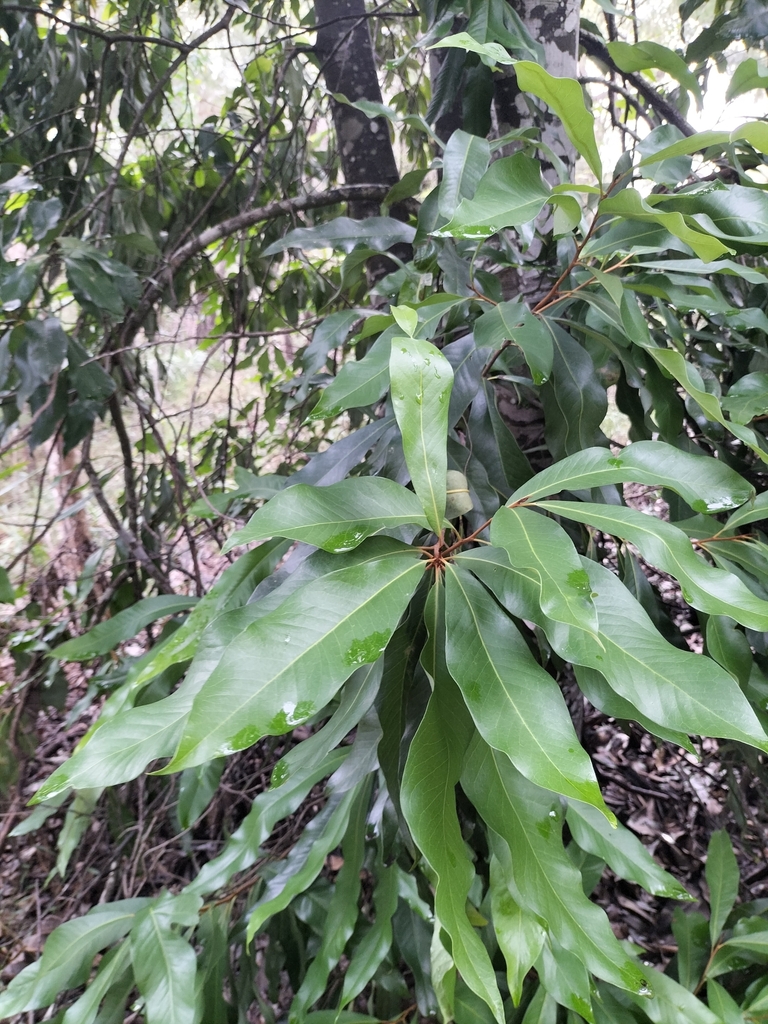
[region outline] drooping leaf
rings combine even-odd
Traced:
[[[374,477],[362,477],[339,482],[326,487],[297,485],[280,492],[252,516],[248,524],[229,538],[224,550],[274,536],[282,536],[312,544],[334,553],[351,550],[372,534],[412,523],[428,528],[418,497],[392,480]]]
[[[656,222],[693,249],[697,256],[704,261],[712,261],[723,255],[734,251],[717,238],[690,226],[681,213],[670,210],[660,210],[648,204],[636,189],[627,188],[601,201],[600,212],[607,215],[614,214],[632,220]]]
[[[439,209],[442,216],[448,219],[452,217],[461,199],[472,198],[478,183],[487,169],[490,161],[490,146],[487,140],[457,129],[450,137],[443,154],[443,172],[439,195]]]
[[[335,417],[344,410],[372,405],[384,395],[389,384],[389,366],[392,337],[397,333],[397,329],[393,327],[384,331],[361,360],[345,362],[338,374],[322,393],[320,399],[308,417],[313,420]]]
[[[721,401],[722,408],[728,412],[732,420],[741,424],[749,423],[754,417],[764,415],[768,410],[768,375],[765,371],[747,374],[735,381],[729,389],[727,394]]]
[[[195,985],[197,964],[194,950],[173,925],[197,925],[199,910],[202,904],[202,898],[187,894],[176,896],[163,896],[138,913],[131,934],[131,954],[137,986],[144,1000],[144,1013],[148,1024],[194,1024],[197,1013]]]
[[[748,639],[733,620],[726,616],[711,615],[707,620],[705,633],[707,653],[730,673],[743,688],[747,685],[753,668],[753,657]]]
[[[311,375],[321,370],[325,365],[329,352],[343,345],[350,330],[362,315],[362,310],[352,309],[333,313],[326,317],[315,330],[311,342],[301,355],[301,364],[305,374]]]
[[[393,932],[392,920],[397,908],[398,898],[398,870],[396,865],[386,866],[379,867],[378,882],[374,891],[375,919],[373,925],[360,942],[345,973],[340,1005],[345,1007],[361,992],[372,978],[392,946]]]
[[[54,930],[46,941],[41,958],[18,974],[0,996],[0,1013],[4,1018],[50,1005],[61,991],[84,984],[89,976],[94,956],[126,935],[132,927],[136,916],[149,902],[145,897],[99,905],[83,916],[67,922]]]
[[[536,966],[542,985],[558,1004],[569,1008],[590,1024],[594,1024],[595,1019],[592,1007],[592,982],[584,963],[576,955],[562,947],[553,937],[543,946]]]
[[[453,47],[477,54],[485,64],[493,68],[497,64],[512,64],[513,60],[502,46],[494,42],[481,43],[466,32],[460,32],[442,37],[439,41],[433,44],[428,49]]]
[[[250,911],[247,927],[247,939],[248,943],[270,917],[287,907],[293,898],[306,890],[323,868],[327,855],[338,846],[348,826],[350,815],[366,780],[362,780],[358,785],[343,793],[337,792],[332,794],[321,811],[313,818],[278,869],[270,878],[263,892]]]
[[[458,684],[478,729],[490,746],[506,754],[521,773],[544,788],[590,803],[612,818],[603,801],[589,758],[577,739],[568,710],[557,684],[538,664],[512,622],[481,584],[465,570],[450,564],[446,570],[446,653],[448,669]]]
[[[552,335],[553,351],[553,374],[539,392],[545,415],[545,439],[554,456],[558,459],[606,441],[600,427],[608,410],[605,389],[596,374],[594,364],[588,352],[558,324],[546,317],[542,317],[542,322]]]
[[[481,316],[474,324],[474,332],[477,345],[481,347],[499,347],[506,341],[511,341],[520,348],[530,368],[534,383],[541,384],[548,379],[552,371],[553,353],[552,335],[540,318],[535,316],[517,301],[501,302]]]
[[[162,595],[143,599],[136,604],[120,612],[112,618],[98,624],[86,633],[63,643],[54,648],[50,655],[61,660],[72,661],[82,661],[91,659],[107,653],[115,648],[121,642],[135,636],[144,627],[162,617],[173,615],[187,610],[197,603],[197,598],[181,595]]]
[[[312,227],[292,229],[287,235],[263,249],[263,256],[276,255],[290,248],[299,248],[309,251],[325,248],[339,249],[349,253],[358,245],[363,244],[372,249],[382,252],[399,243],[409,243],[413,241],[415,229],[402,221],[389,217],[371,217],[361,221],[345,217],[338,217]]]
[[[739,870],[728,833],[723,829],[714,832],[709,840],[705,870],[706,879],[709,892],[710,917],[709,928],[711,943],[714,948],[717,942],[738,895],[739,883]]]
[[[510,503],[524,498],[532,500],[564,490],[571,491],[619,483],[633,482],[666,487],[681,495],[694,511],[710,514],[717,513],[742,505],[753,497],[753,487],[722,461],[693,455],[660,441],[638,441],[624,448],[619,456],[614,456],[609,449],[594,447],[575,453],[546,468],[511,494]]]
[[[513,615],[533,621],[544,629],[552,646],[563,659],[595,669],[606,677],[611,687],[652,721],[681,732],[712,736],[727,736],[766,750],[768,741],[749,703],[730,675],[709,659],[677,649],[661,637],[640,605],[610,570],[588,559],[581,559],[592,586],[600,628],[597,641],[589,631],[552,620],[542,614],[538,598],[540,590],[539,579],[527,570],[512,569],[505,551],[488,548],[459,556],[456,560],[478,574]]]
[[[535,572],[541,582],[541,608],[545,615],[557,621],[575,625],[596,634],[598,622],[592,599],[590,582],[572,542],[563,529],[553,520],[531,513],[529,509],[503,507],[496,514],[491,525],[491,542],[505,549],[512,565]]]
[[[541,211],[549,196],[550,191],[541,174],[540,165],[534,160],[519,153],[493,162],[478,184],[472,199],[463,199],[450,222],[435,233],[439,235],[460,238],[483,239],[506,227],[518,227],[534,219]]]
[[[702,95],[697,78],[689,69],[685,60],[672,50],[656,42],[645,40],[632,44],[618,41],[608,42],[608,51],[618,67],[623,71],[632,72],[655,68],[666,72],[682,84],[687,90],[693,94],[701,107]]]
[[[551,76],[541,65],[528,61],[518,61],[515,65],[515,72],[520,88],[537,96],[547,104],[561,121],[570,140],[579,154],[583,157],[599,182],[602,182],[602,165],[595,137],[594,116],[587,110],[581,85],[574,78],[559,78]]]
[[[546,933],[536,916],[518,904],[510,891],[511,881],[509,874],[510,861],[501,861],[492,854],[490,864],[490,886],[492,915],[495,934],[506,961],[508,986],[514,1005],[520,1005],[524,980],[533,966],[544,944]]]
[[[326,987],[331,970],[337,965],[346,945],[354,930],[358,917],[358,902],[360,891],[360,878],[365,850],[366,823],[372,778],[367,785],[361,786],[351,811],[347,828],[341,847],[343,863],[337,875],[332,896],[327,908],[322,939],[291,1005],[291,1015],[301,1019],[309,1008],[321,997]]]
[[[62,1019],[62,1024],[92,1024],[96,1019],[100,1004],[109,991],[127,984],[133,986],[133,980],[131,958],[131,946],[129,941],[124,941],[104,955],[100,962],[95,975],[82,995],[68,1007]]]
[[[696,554],[687,536],[678,527],[631,508],[587,503],[539,501],[537,506],[621,538],[635,545],[648,562],[673,576],[680,582],[685,601],[709,614],[728,615],[744,625],[759,630],[768,629],[768,603],[757,597],[734,575],[707,563]]]
[[[435,679],[435,688],[425,715],[411,745],[402,785],[402,806],[414,840],[435,873],[435,915],[451,939],[451,956],[465,981],[491,1008],[499,1024],[503,1024],[504,1016],[501,1000],[488,953],[470,923],[466,913],[466,902],[473,876],[473,870],[464,846],[455,805],[455,787],[459,777],[464,753],[472,731],[472,725],[457,689],[448,675]]]
[[[604,913],[584,895],[578,870],[569,859],[562,845],[562,810],[551,796],[523,778],[505,755],[493,750],[478,735],[471,745],[462,776],[462,785],[491,830],[489,840],[492,851],[502,864],[515,901],[539,918],[562,946],[575,954],[591,971],[623,989],[638,991],[644,983],[638,968],[616,940]]]
[[[319,711],[356,667],[376,660],[383,651],[426,565],[415,560],[419,552],[406,550],[367,564],[363,571],[357,566],[339,570],[312,582],[289,597],[280,607],[251,624],[228,646],[219,664],[196,695],[173,761],[163,770],[173,772],[252,745],[263,735],[278,735],[290,730]]]
[[[393,340],[390,361],[390,372],[393,405],[402,436],[405,458],[414,488],[430,526],[435,533],[441,534],[446,505],[447,441],[449,400],[453,381],[453,370],[450,364],[433,344],[415,338],[398,338]]]
[[[618,876],[643,886],[649,892],[660,897],[689,900],[693,898],[684,887],[656,863],[646,848],[630,831],[620,824],[612,828],[602,815],[579,803],[569,803],[566,820],[575,842],[585,851],[604,860]]]

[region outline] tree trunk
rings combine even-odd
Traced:
[[[382,96],[378,80],[364,0],[315,0],[315,13],[317,28],[315,51],[321,61],[323,74],[330,93],[341,93],[351,101],[365,100],[382,103]],[[389,135],[389,125],[385,117],[368,118],[367,114],[333,98],[331,104],[342,169],[347,184],[395,184],[400,179]],[[350,214],[357,219],[378,215],[380,206],[376,201],[358,200],[350,204]]]

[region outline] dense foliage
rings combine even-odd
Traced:
[[[547,71],[542,26],[525,6],[493,0],[412,4],[172,4],[115,0],[97,9],[86,3],[0,5],[0,193],[4,200],[0,276],[3,445],[42,447],[68,467],[58,513],[75,522],[88,501],[100,508],[107,544],[83,550],[79,576],[48,606],[31,591],[26,626],[10,635],[19,691],[61,689],[67,662],[88,664],[88,690],[77,711],[106,695],[97,722],[37,793],[23,835],[65,806],[61,874],[102,797],[151,770],[150,785],[173,788],[178,826],[189,835],[215,795],[227,760],[265,741],[280,753],[268,786],[214,854],[169,891],[103,903],[52,932],[41,957],[0,993],[0,1018],[40,1010],[67,1024],[124,1020],[128,1004],[149,1024],[270,1020],[287,991],[292,1021],[355,1022],[437,1016],[444,1021],[728,1024],[761,1019],[768,1004],[768,922],[764,905],[736,905],[738,871],[726,833],[714,833],[707,862],[709,921],[698,910],[675,918],[679,952],[665,974],[649,967],[588,896],[605,866],[664,899],[691,898],[608,808],[563,696],[576,690],[597,708],[691,752],[708,736],[757,767],[768,750],[768,566],[765,534],[768,401],[768,122],[695,133],[685,117],[735,39],[752,48],[731,77],[730,96],[764,89],[765,9],[755,0],[720,2],[710,23],[696,0],[681,4],[688,50],[636,39],[621,11],[604,1],[605,29],[587,20],[581,45],[596,62],[586,84],[606,97],[599,131],[583,84]],[[198,429],[162,406],[163,344],[170,317],[199,330],[200,350],[224,356],[227,412]],[[648,577],[649,566],[676,581],[705,648],[693,653]],[[348,90],[334,57],[362,25],[376,77],[357,66]],[[40,526],[0,577],[1,598],[25,600],[27,583],[18,573],[53,521]],[[195,81],[220,66],[215,111],[201,120]],[[669,516],[647,514],[631,501],[635,484],[659,492]],[[609,393],[630,424],[626,439],[604,434]],[[278,857],[273,836],[301,810],[305,824]],[[119,484],[98,455],[112,431],[120,454]],[[602,165],[611,124],[623,151],[614,168]],[[123,644],[163,619],[140,656]],[[227,567],[209,584],[211,552]],[[555,9],[561,32],[573,3]]]

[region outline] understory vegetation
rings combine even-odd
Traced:
[[[0,2],[0,476],[7,508],[0,544],[3,613],[0,707],[1,1020],[66,1024],[402,1024],[730,1024],[768,1021],[768,776],[768,264],[768,18],[762,0],[555,0],[292,0],[121,0],[30,3]],[[700,126],[725,92],[725,114],[717,126]],[[683,799],[680,779],[697,792],[698,811]]]

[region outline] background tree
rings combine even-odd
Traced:
[[[764,533],[767,393],[765,252],[768,247],[765,121],[697,133],[687,119],[718,65],[735,62],[728,97],[766,93],[764,14],[749,0],[732,0],[705,21],[702,5],[681,4],[685,49],[644,38],[631,14],[609,4],[579,28],[574,4],[471,3],[159,4],[115,1],[104,5],[0,5],[0,195],[3,199],[0,360],[3,448],[10,477],[27,449],[41,466],[31,532],[8,551],[0,595],[14,606],[6,640],[15,671],[4,694],[2,733],[17,760],[3,765],[9,807],[1,833],[56,832],[50,906],[68,908],[41,955],[0,994],[0,1015],[74,1021],[219,1022],[288,1019],[357,1023],[418,1017],[528,1023],[758,1020],[766,997],[764,904],[737,900],[739,870],[726,832],[711,836],[705,874],[708,913],[675,911],[676,956],[661,973],[616,938],[592,891],[605,869],[663,901],[692,896],[614,816],[579,727],[584,710],[626,722],[664,757],[715,756],[746,834],[762,812],[768,588]],[[42,740],[59,767],[32,753],[40,703],[64,710],[81,743]],[[62,557],[40,566],[41,544],[58,534],[82,566],[62,579]],[[179,378],[177,350],[195,367]]]

